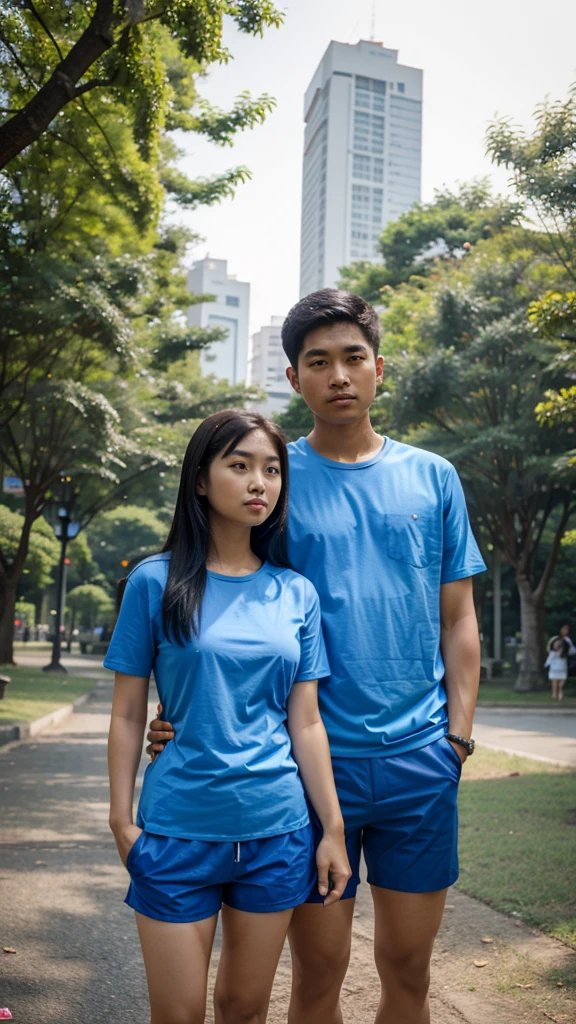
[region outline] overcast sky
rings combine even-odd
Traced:
[[[221,149],[196,137],[186,138],[182,169],[192,176],[208,176],[239,164],[247,164],[253,175],[249,183],[239,186],[235,198],[213,207],[177,216],[205,239],[191,251],[194,259],[209,255],[228,260],[228,271],[251,283],[251,333],[269,320],[270,314],[284,314],[298,298],[301,177],[303,137],[303,94],[330,40],[352,43],[371,36],[372,0],[277,0],[286,15],[283,28],[269,30],[263,39],[253,39],[229,29],[225,40],[235,58],[227,66],[215,66],[200,86],[200,92],[214,104],[227,108],[239,92],[248,88],[255,96],[267,91],[277,99],[277,106],[264,125],[238,136],[234,147]],[[481,4],[464,4],[459,0],[421,0],[392,4],[376,0],[376,39],[399,51],[399,62],[424,69],[422,200],[431,200],[435,188],[489,174],[500,192],[506,188],[506,173],[494,170],[484,154],[486,126],[496,114],[512,117],[515,122],[530,127],[534,107],[546,97],[564,99],[572,82],[576,81],[576,4],[571,0],[486,0]]]

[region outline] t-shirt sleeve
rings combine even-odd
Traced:
[[[443,546],[441,584],[471,576],[486,570],[486,567],[471,529],[462,485],[455,469],[451,466],[444,489],[443,528]]]
[[[300,661],[295,678],[295,682],[301,682],[329,677],[330,671],[322,630],[319,597],[312,585],[306,580],[306,607],[305,620],[300,630]]]
[[[150,614],[148,594],[143,591],[128,577],[119,614],[109,647],[103,663],[105,668],[127,674],[149,678],[152,670],[155,654],[155,648]]]

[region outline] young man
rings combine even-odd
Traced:
[[[473,750],[471,731],[479,679],[480,653],[471,577],[486,569],[470,529],[462,489],[453,466],[434,454],[376,435],[368,416],[383,369],[379,321],[375,310],[358,296],[328,288],[305,297],[290,311],[283,327],[283,346],[290,363],[287,378],[315,414],[312,434],[290,445],[289,553],[294,568],[313,582],[320,596],[323,626],[331,669],[330,684],[321,688],[321,709],[329,737],[353,875],[340,902],[326,910],[314,894],[294,912],[290,935],[294,975],[288,1024],[341,1024],[340,991],[348,964],[360,855],[364,853],[375,910],[375,958],[383,988],[376,1024],[428,1024],[429,959],[442,916],[447,888],[457,879],[457,793],[462,763]],[[169,723],[154,722],[148,735],[155,753],[171,735]]]

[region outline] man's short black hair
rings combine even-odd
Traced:
[[[349,322],[358,326],[377,357],[379,352],[380,336],[380,321],[375,309],[357,294],[336,289],[327,288],[312,293],[302,299],[290,309],[282,328],[282,342],[284,351],[294,369],[297,370],[298,358],[307,335],[317,328],[341,322]]]

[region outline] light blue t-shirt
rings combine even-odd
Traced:
[[[336,462],[317,454],[304,438],[289,445],[290,468],[289,553],[292,566],[313,582],[320,598],[323,629],[331,669],[330,686],[320,688],[320,706],[333,757],[365,757],[400,754],[432,743],[447,731],[446,694],[443,684],[444,668],[440,650],[440,584],[477,574],[486,568],[470,528],[463,491],[454,466],[435,454],[386,438],[381,451],[370,460],[352,464]]]
[[[286,727],[286,704],[293,683],[325,677],[330,673],[322,635],[318,597],[312,584],[292,570],[276,567],[267,562],[255,573],[240,577],[208,573],[199,634],[182,647],[167,640],[162,627],[161,606],[168,573],[169,552],[146,559],[129,575],[117,624],[104,663],[106,668],[147,678],[153,669],[165,717],[175,728],[175,738],[145,772],[137,823],[151,833],[209,841],[243,841],[288,832],[304,826],[309,821],[304,793]]]

